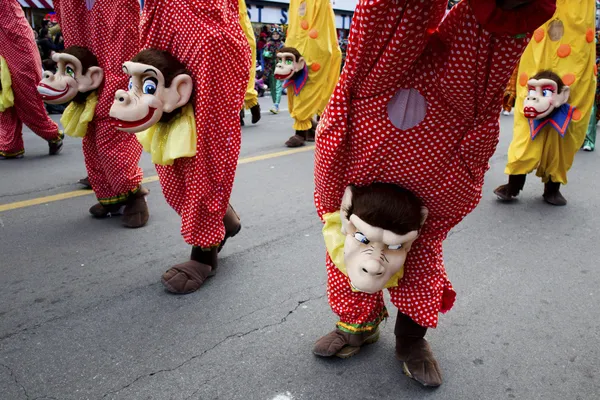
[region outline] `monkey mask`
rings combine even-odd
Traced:
[[[192,77],[184,73],[175,75],[167,87],[164,73],[157,67],[139,62],[128,61],[123,64],[123,71],[130,76],[128,90],[118,90],[115,95],[115,99],[109,114],[113,119],[113,123],[116,128],[125,132],[134,133],[143,131],[160,121],[164,113],[170,113],[184,106],[189,102],[193,89]]]
[[[308,80],[308,68],[305,60],[295,48],[291,47],[282,47],[277,53],[277,62],[274,74],[276,79],[285,81],[282,87],[286,88],[291,85],[296,96],[298,95]]]
[[[275,78],[279,80],[286,80],[291,79],[294,75],[302,72],[306,67],[306,63],[304,59],[296,49],[287,47],[284,47],[277,52],[277,62],[275,70]]]
[[[385,199],[388,194],[379,195],[377,200],[371,201],[371,205],[381,204],[381,209],[372,208],[364,215],[357,205],[353,204],[354,188],[348,186],[343,197],[341,211],[324,215],[325,225],[323,229],[327,250],[333,262],[348,278],[353,291],[369,293],[377,293],[385,288],[397,286],[403,275],[403,266],[412,245],[419,235],[419,231],[427,216],[427,209],[420,205],[420,201],[412,201],[411,205],[389,208],[390,202]],[[391,220],[404,221],[412,219],[412,226],[407,232],[399,233],[365,220],[373,220],[373,216],[380,212],[380,216],[375,218],[388,219],[390,211],[397,214]],[[399,188],[389,184],[373,184],[372,188],[379,189],[383,187],[385,193],[391,187]],[[417,198],[409,192],[413,199]],[[412,216],[405,215],[408,211]]]
[[[85,66],[77,56],[71,53],[72,48],[68,48],[62,53],[54,53],[52,58],[57,64],[57,72],[44,71],[43,78],[37,88],[44,102],[51,104],[64,104],[74,99],[78,93],[86,93],[97,89],[101,84],[104,78],[104,74],[102,68],[98,67],[95,57],[87,49],[79,48],[85,50],[92,57],[96,65]]]
[[[572,119],[575,108],[567,104],[570,93],[570,88],[563,84],[562,80],[555,74],[549,71],[542,71],[528,81],[528,94],[524,102],[523,114],[529,121],[533,140],[543,127],[550,124],[563,138]]]

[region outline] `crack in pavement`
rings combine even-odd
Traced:
[[[73,316],[85,314],[89,310],[96,307],[104,306],[107,304],[113,303],[137,292],[145,290],[154,286],[163,285],[159,282],[154,282],[146,285],[132,288],[123,292],[119,295],[108,297],[99,301],[87,305],[80,309],[73,312],[58,315],[38,323],[0,336],[0,342],[11,338],[17,335],[26,333],[29,334],[41,327],[57,320],[69,318]],[[286,240],[287,236],[283,236],[267,241],[240,252],[231,254],[220,260],[224,263],[228,259],[244,255],[245,253],[259,249],[264,246],[271,245]],[[312,286],[308,288],[304,288],[297,292],[289,294],[289,296],[314,288],[316,286]],[[313,231],[313,227],[308,227],[297,232],[302,233],[306,231]]]
[[[16,384],[20,387],[24,394],[27,400],[28,399],[30,398],[24,386],[20,383],[10,367],[2,363],[0,363],[0,366],[4,367],[9,373],[12,378]]]
[[[183,400],[189,400],[193,398],[202,388],[204,386],[213,380],[217,378],[215,377],[213,377],[201,383],[199,388],[197,389],[192,393]]]
[[[163,369],[147,374],[139,376],[129,383],[119,389],[113,391],[109,391],[101,397],[106,398],[107,396],[116,394],[130,387],[142,379],[147,377],[151,377],[161,373],[172,372],[193,361],[202,357],[222,344],[232,338],[241,338],[261,330],[274,326],[280,325],[286,322],[288,317],[295,312],[296,312],[301,305],[311,301],[320,299],[326,296],[325,294],[319,296],[297,301],[296,305],[292,310],[288,311],[284,317],[282,317],[280,321],[255,328],[245,332],[237,332],[227,336],[211,347],[203,351],[199,354],[193,356],[174,367]]]

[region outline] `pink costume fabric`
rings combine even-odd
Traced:
[[[54,141],[59,139],[59,133],[58,126],[51,120],[47,114],[41,97],[37,91],[37,86],[42,78],[42,66],[39,51],[35,42],[33,31],[27,21],[20,5],[16,0],[1,0],[0,5],[0,54],[6,61],[11,75],[13,92],[15,97],[14,106],[0,113],[0,156],[17,156],[24,153],[24,147],[22,135],[22,126],[24,122],[33,132],[47,141]]]
[[[536,0],[519,9],[507,12],[496,8],[496,0],[463,0],[444,18],[447,0],[418,1],[412,0],[361,0],[353,18],[345,68],[318,127],[315,163],[315,202],[319,215],[339,210],[344,189],[350,184],[362,186],[375,182],[393,183],[409,189],[422,199],[429,210],[429,216],[405,263],[405,273],[398,286],[389,289],[393,304],[423,327],[437,327],[439,312],[447,312],[453,305],[455,293],[445,271],[442,252],[442,243],[449,231],[474,209],[480,200],[484,175],[499,140],[499,117],[504,89],[528,41],[524,34],[532,31],[553,15],[553,0]],[[386,315],[382,293],[370,294],[352,291],[347,278],[334,265],[328,255],[327,260],[329,302],[341,323],[353,332],[368,330]],[[420,122],[397,116],[399,110],[425,108],[424,119]],[[394,102],[389,103],[399,91],[404,91]],[[425,103],[415,96],[415,90],[424,98]]]
[[[223,240],[225,233],[223,221],[231,193],[240,149],[241,135],[239,112],[243,105],[244,95],[249,78],[250,60],[250,48],[239,23],[238,0],[173,0],[169,1],[147,0],[144,5],[141,27],[142,49],[153,48],[169,52],[185,65],[192,76],[194,83],[193,101],[197,133],[197,154],[193,157],[176,159],[172,166],[156,165],[163,192],[168,203],[182,218],[181,233],[188,244],[204,248],[216,246]]]
[[[127,89],[128,79],[122,72],[122,63],[129,60],[139,51],[139,37],[138,32],[140,9],[139,0],[98,0],[94,1],[74,0],[55,0],[54,4],[65,41],[66,47],[75,45],[85,47],[95,54],[104,72],[104,83],[98,90],[99,99],[94,117],[83,140],[83,148],[88,176],[93,189],[100,203],[107,205],[123,202],[129,194],[138,190],[144,174],[138,164],[142,151],[142,147],[133,135],[117,130],[110,124],[109,111],[117,89]]]

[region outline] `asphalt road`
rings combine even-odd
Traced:
[[[265,115],[258,125],[243,127],[243,146],[232,201],[241,216],[244,228],[222,251],[219,273],[195,294],[174,297],[163,290],[159,277],[170,266],[188,259],[189,248],[179,235],[179,218],[165,203],[157,181],[147,183],[151,216],[148,226],[137,230],[122,229],[119,219],[94,220],[87,214],[94,196],[86,195],[0,212],[0,399],[257,399],[413,399],[480,400],[496,399],[593,400],[600,399],[600,329],[599,206],[598,153],[578,153],[564,194],[570,205],[560,209],[542,202],[543,184],[531,176],[519,201],[509,205],[498,203],[491,191],[505,180],[503,170],[512,129],[512,117],[501,117],[502,139],[488,173],[483,199],[477,210],[452,231],[444,246],[446,265],[458,296],[455,306],[428,335],[444,373],[445,384],[437,390],[425,390],[401,374],[401,365],[394,357],[394,306],[389,306],[392,316],[383,326],[382,339],[349,360],[321,360],[310,353],[315,340],[332,329],[336,321],[325,296],[324,248],[312,197],[313,151],[265,156],[286,150],[282,143],[293,133],[288,113]],[[48,158],[46,143],[27,131],[25,159],[0,161],[0,205],[79,190],[77,180],[85,175],[80,141],[68,137],[62,155]],[[156,175],[148,154],[141,161],[146,176]]]

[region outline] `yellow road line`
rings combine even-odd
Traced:
[[[0,205],[0,212],[23,208],[63,200],[88,195],[92,195],[94,191],[88,190],[76,190],[73,191],[47,196],[21,201]],[[284,156],[313,150],[316,146],[305,146],[300,148],[265,154],[257,156],[239,159],[238,164],[245,164]],[[143,179],[142,183],[148,183],[158,181],[158,176],[154,175]]]

